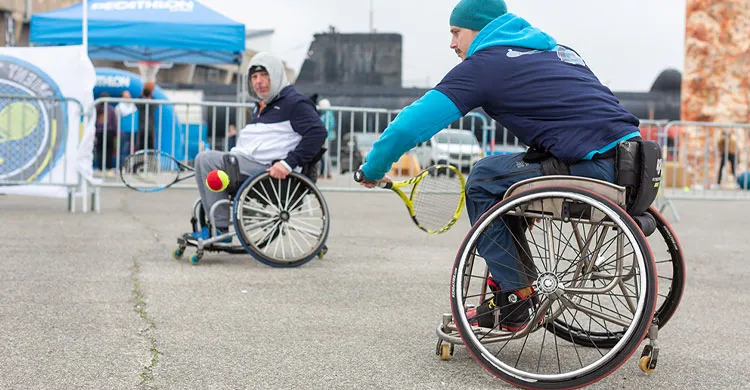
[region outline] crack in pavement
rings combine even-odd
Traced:
[[[139,335],[145,338],[149,345],[149,349],[150,359],[149,364],[143,367],[139,375],[140,379],[138,386],[144,389],[158,389],[154,383],[154,374],[159,362],[159,356],[163,354],[158,350],[158,343],[156,337],[156,321],[149,315],[146,298],[141,288],[140,275],[140,265],[137,255],[133,257],[133,265],[131,268],[131,281],[133,286],[132,293],[134,300],[134,310],[142,321],[145,322],[145,327],[139,331]],[[155,229],[145,223],[134,214],[127,206],[125,199],[122,199],[119,210],[128,215],[139,224],[152,234],[156,244],[161,243],[161,239]]]
[[[133,266],[131,269],[131,280],[133,284],[133,288],[132,292],[135,300],[134,310],[146,324],[146,327],[138,332],[149,342],[150,357],[150,361],[148,365],[144,366],[139,376],[141,379],[139,386],[144,388],[155,389],[153,382],[154,378],[154,372],[158,364],[161,353],[158,349],[155,332],[156,328],[156,323],[154,319],[149,316],[146,301],[141,289],[139,277],[140,273],[140,266],[137,260],[137,257],[133,257]]]

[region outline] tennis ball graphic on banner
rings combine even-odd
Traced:
[[[228,186],[230,181],[227,173],[222,170],[213,170],[208,173],[206,180],[206,187],[211,191],[216,192],[220,192],[225,190]]]

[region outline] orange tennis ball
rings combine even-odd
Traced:
[[[220,192],[225,190],[228,186],[230,181],[227,173],[222,170],[213,170],[208,173],[206,180],[206,186],[210,191],[215,192]]]

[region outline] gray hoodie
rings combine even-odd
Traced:
[[[282,89],[290,84],[287,79],[284,65],[281,60],[266,52],[260,52],[253,57],[249,64],[248,70],[255,65],[260,65],[266,68],[270,79],[270,89],[268,97],[265,99],[265,103],[269,103],[277,98]],[[254,101],[258,102],[263,101],[255,92],[248,77],[248,89],[250,98]]]

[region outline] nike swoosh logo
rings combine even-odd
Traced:
[[[512,58],[516,58],[520,57],[524,55],[527,55],[541,53],[544,51],[536,50],[532,50],[524,52],[516,51],[512,49],[508,49],[507,56],[507,57]]]

